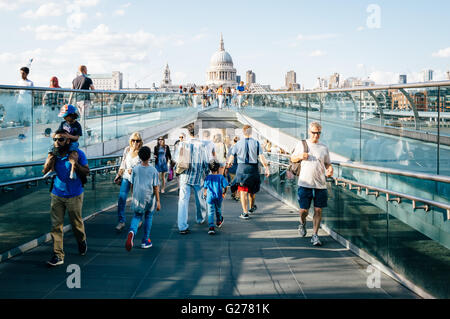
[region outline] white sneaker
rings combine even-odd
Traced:
[[[124,229],[126,225],[124,224],[126,223],[118,223],[118,224],[115,229],[119,232],[123,230],[123,227]]]
[[[307,235],[306,224],[301,224],[300,222],[299,226],[298,231],[301,237],[305,237]]]
[[[315,246],[321,246],[322,244],[318,236],[319,235],[313,235],[311,241],[311,243]]]

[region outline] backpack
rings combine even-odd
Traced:
[[[296,163],[293,163],[290,159],[289,164],[289,166],[287,170],[295,176],[299,176],[300,174],[301,168],[301,164],[302,160]],[[304,153],[308,153],[309,151],[308,144],[307,146],[306,140],[302,140],[304,151]]]

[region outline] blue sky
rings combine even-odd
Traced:
[[[219,46],[220,32],[224,35],[225,48],[231,55],[238,73],[244,77],[247,70],[256,72],[257,82],[277,88],[283,86],[285,73],[291,70],[297,71],[297,80],[307,88],[315,87],[317,77],[328,77],[336,71],[344,78],[353,76],[374,79],[378,84],[395,83],[400,73],[408,74],[409,82],[419,81],[421,70],[428,68],[435,70],[435,80],[443,80],[450,67],[450,38],[449,1],[397,1],[331,0],[305,1],[294,0],[262,1],[177,1],[63,0],[57,1],[27,0],[0,0],[0,20],[3,26],[0,44],[0,84],[16,84],[19,77],[18,69],[33,58],[31,78],[37,86],[47,86],[51,76],[58,76],[62,85],[68,88],[80,64],[87,65],[89,73],[109,73],[117,70],[124,73],[124,86],[150,87],[153,82],[160,84],[165,63],[169,63],[174,83],[204,84],[210,59]],[[374,11],[366,11],[371,3],[380,9],[379,19],[374,20]],[[379,23],[379,29],[370,24],[374,22]]]

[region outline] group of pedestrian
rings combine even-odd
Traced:
[[[187,88],[179,87],[179,93],[183,93],[185,94],[189,93],[193,97],[189,101],[189,105],[195,107],[199,107],[199,96],[201,101],[201,107],[206,108],[214,105],[219,107],[219,109],[233,107],[242,107],[243,94],[250,92],[249,88],[244,86],[244,82],[242,81],[235,87],[225,87],[222,85],[216,88],[211,87],[207,86],[201,86],[198,90],[194,87]]]

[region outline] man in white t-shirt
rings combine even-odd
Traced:
[[[333,177],[333,168],[331,164],[328,148],[319,142],[320,136],[322,132],[322,128],[319,123],[315,122],[310,124],[309,129],[310,138],[306,142],[309,149],[305,150],[302,142],[297,145],[291,157],[291,161],[295,163],[302,161],[300,175],[298,181],[298,199],[300,207],[300,220],[299,232],[302,237],[306,237],[306,218],[313,199],[314,201],[313,234],[311,241],[314,246],[319,246],[323,244],[319,241],[318,233],[322,216],[322,209],[327,207],[327,201],[328,197],[326,181],[326,177]]]
[[[32,90],[19,90],[17,98],[17,121],[21,123],[25,126],[29,126],[31,124],[32,102]],[[16,85],[20,86],[29,87],[33,87],[34,85],[32,81],[28,79],[28,76],[30,71],[28,67],[22,67],[20,70],[21,78]]]
[[[206,148],[208,156],[208,162],[212,161],[210,160],[216,159],[215,145],[214,144],[210,139],[210,133],[208,130],[204,130],[203,133],[203,139],[202,141]]]

